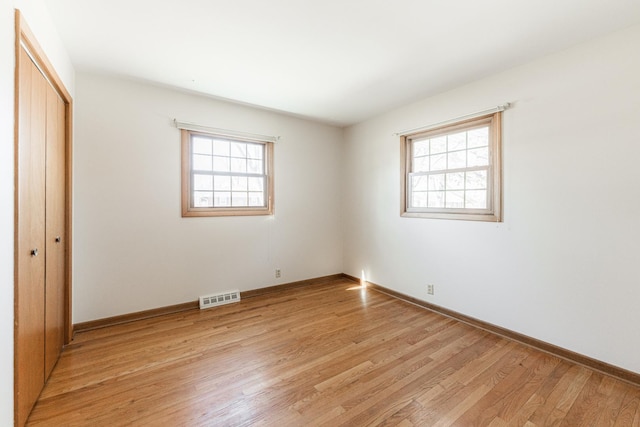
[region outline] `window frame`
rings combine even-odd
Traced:
[[[463,120],[405,135],[401,135],[400,142],[401,177],[401,216],[406,217],[497,222],[502,222],[502,112],[493,113]],[[409,206],[411,193],[410,184],[410,175],[412,171],[412,147],[415,140],[454,134],[463,131],[486,126],[487,124],[489,129],[489,159],[487,183],[487,209],[455,208],[439,208],[413,207]],[[452,170],[470,170],[468,166],[462,169],[444,169],[438,172],[445,173]]]
[[[273,215],[274,209],[274,173],[273,160],[274,142],[219,134],[212,132],[198,131],[186,129],[181,129],[181,195],[182,217],[206,217],[229,216],[246,216]],[[244,142],[264,145],[264,175],[266,180],[264,197],[267,205],[263,207],[250,206],[244,207],[233,206],[229,207],[195,207],[193,203],[193,187],[192,178],[193,174],[192,163],[193,159],[192,146],[192,136],[203,136],[209,138],[216,138],[231,141]]]

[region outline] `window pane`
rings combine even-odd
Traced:
[[[473,190],[471,191],[467,191],[466,194],[465,207],[471,209],[487,209],[487,190]]]
[[[263,159],[263,151],[264,145],[262,144],[247,144],[247,157],[252,159],[256,159],[260,160]]]
[[[445,188],[445,175],[443,174],[438,174],[434,175],[429,175],[428,184],[428,189],[432,191],[435,190],[444,190]]]
[[[247,177],[243,177],[233,176],[231,181],[232,183],[232,191],[247,191],[248,187],[248,181]]]
[[[248,180],[248,190],[251,191],[264,191],[264,178],[260,177],[249,177]]]
[[[219,176],[215,176],[214,183],[214,190],[217,191],[230,191],[231,189],[231,177],[229,176],[221,176],[217,175]]]
[[[487,189],[487,170],[480,170],[478,171],[470,171],[466,173],[466,189]]]
[[[412,195],[412,207],[426,207],[427,205],[427,192],[413,192]]]
[[[437,191],[435,192],[429,192],[428,195],[428,207],[431,208],[444,208],[445,192],[443,191]]]
[[[229,141],[221,140],[214,140],[213,143],[213,152],[215,155],[224,156],[229,156],[230,151],[229,148]]]
[[[245,143],[235,142],[231,142],[230,149],[231,147],[231,157],[247,158],[247,144]]]
[[[247,206],[248,204],[247,192],[233,192],[232,195],[232,206]]]
[[[209,192],[195,191],[194,193],[194,197],[193,201],[194,207],[213,207],[213,193]]]
[[[461,150],[466,149],[466,132],[462,132],[460,133],[452,134],[447,136],[448,144],[447,151]]]
[[[248,160],[247,161],[247,172],[250,173],[262,174],[263,172],[263,167],[262,169],[263,161],[261,160],[256,160],[250,159]]]
[[[429,140],[418,140],[413,142],[413,154],[411,154],[415,157],[428,155],[429,153]]]
[[[468,148],[473,148],[477,147],[488,146],[489,128],[485,126],[485,128],[476,129],[468,131]]]
[[[438,155],[434,155],[430,156],[430,170],[434,171],[437,170],[442,170],[446,169],[446,162],[447,158],[446,154],[436,154]]]
[[[194,191],[213,191],[213,175],[203,175],[195,174],[193,178],[194,178]]]
[[[424,191],[428,190],[428,176],[423,175],[419,175],[417,176],[413,176],[411,177],[412,181],[412,191]]]
[[[448,153],[448,169],[458,169],[466,167],[466,151],[457,151]]]
[[[212,143],[211,139],[207,138],[200,137],[194,136],[193,141],[192,150],[194,154],[207,154],[212,155]]]
[[[446,141],[446,136],[444,136],[440,137],[434,138],[430,140],[430,154],[434,154],[446,152],[447,151],[446,146],[447,142]]]
[[[227,207],[231,206],[231,193],[229,192],[216,192],[218,191],[214,192],[214,198],[215,206],[218,207]]]
[[[212,171],[212,157],[207,155],[203,155],[193,154],[193,170]]]
[[[446,173],[446,190],[463,190],[465,181],[464,179],[465,173],[463,172],[459,172],[455,173]]]
[[[217,172],[229,172],[230,166],[229,158],[228,157],[224,157],[214,156],[213,159],[213,170]]]
[[[445,204],[446,208],[464,208],[464,191],[446,191],[446,202]]]
[[[413,163],[413,172],[428,172],[429,170],[429,161],[430,157],[426,156],[428,157],[420,157],[414,158]]]
[[[246,173],[247,171],[247,159],[231,158],[231,172],[242,173]]]
[[[249,203],[248,201],[249,206],[265,206],[264,200],[264,196],[262,192],[249,192]]]
[[[473,149],[468,150],[468,167],[479,166],[484,166],[488,165],[488,146],[483,148],[479,148]]]

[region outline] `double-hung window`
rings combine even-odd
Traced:
[[[489,221],[501,221],[501,112],[401,137],[403,195],[401,211],[402,216],[416,217]]]
[[[273,213],[273,142],[244,139],[182,129],[182,216],[269,215]]]

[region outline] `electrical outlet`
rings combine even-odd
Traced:
[[[275,276],[276,278],[280,278],[281,276],[281,271],[280,269],[276,269],[275,272]]]
[[[432,284],[428,284],[427,287],[427,293],[430,295],[434,295],[434,285]]]

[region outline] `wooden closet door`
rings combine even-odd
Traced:
[[[15,343],[16,361],[14,375],[18,393],[16,407],[18,425],[23,425],[44,384],[44,339],[43,327],[45,320],[45,184],[46,98],[48,83],[22,47],[19,56],[19,68],[20,90],[18,98],[19,106],[19,143],[16,149],[18,157],[17,182],[16,274],[15,317]]]
[[[46,233],[45,237],[46,257],[45,296],[45,380],[49,376],[58,359],[64,343],[65,302],[64,298],[65,284],[65,267],[66,235],[65,231],[66,181],[65,106],[63,101],[51,86],[47,84],[46,151]]]

